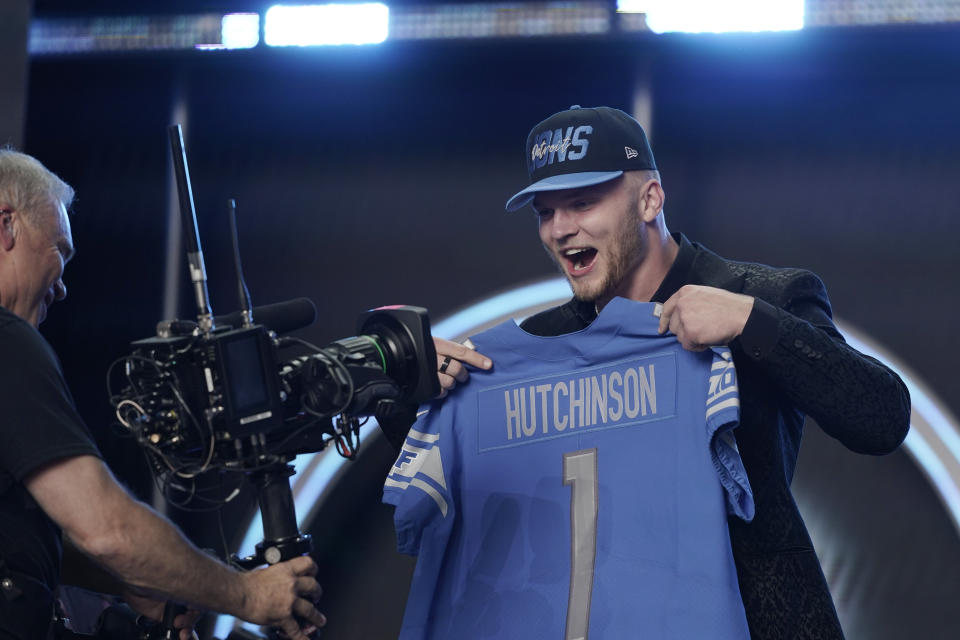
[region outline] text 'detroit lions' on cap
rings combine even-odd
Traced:
[[[506,204],[507,211],[516,211],[531,202],[537,192],[576,188],[594,185],[619,177],[624,171],[657,169],[653,154],[643,128],[633,117],[618,109],[607,107],[583,108],[575,105],[545,119],[533,128],[528,136],[525,149],[530,185],[509,199]]]

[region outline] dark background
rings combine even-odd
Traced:
[[[651,139],[667,192],[667,224],[728,257],[812,268],[827,282],[836,316],[884,344],[959,415],[953,327],[960,311],[957,250],[960,153],[960,28],[902,26],[748,35],[648,35],[442,42],[389,42],[375,47],[54,56],[29,60],[24,147],[78,189],[72,228],[79,253],[66,272],[70,296],[54,308],[42,329],[62,357],[68,381],[113,468],[139,495],[150,500],[150,487],[136,446],[112,436],[103,378],[109,362],[127,352],[129,341],[151,335],[163,309],[170,174],[166,130],[177,102],[184,104],[186,141],[214,312],[236,310],[225,205],[228,196],[239,200],[241,250],[255,305],[309,295],[321,309],[319,321],[300,335],[322,344],[353,334],[356,314],[373,306],[397,303],[425,305],[436,319],[499,291],[555,273],[538,245],[532,213],[504,214],[503,202],[526,182],[521,146],[531,125],[570,104],[631,107],[637,86],[648,84],[652,99]],[[954,638],[960,625],[960,549],[956,532],[922,474],[903,450],[881,459],[853,455],[809,428],[794,488],[814,535],[849,638]],[[379,505],[379,486],[391,453],[379,440],[347,472],[336,495],[313,520],[331,638],[392,637],[399,622],[411,563],[394,553],[389,509]],[[201,545],[217,537],[209,517],[173,515]],[[34,16],[77,13],[77,3],[37,2]],[[195,315],[182,266],[180,317]],[[230,532],[250,510],[239,504],[224,514]],[[110,2],[86,13],[122,11]]]

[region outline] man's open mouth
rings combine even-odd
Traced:
[[[569,267],[568,271],[574,274],[587,270],[595,263],[598,251],[594,248],[586,247],[566,249],[560,253],[567,262]]]

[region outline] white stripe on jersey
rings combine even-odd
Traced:
[[[706,417],[708,418],[712,415],[720,411],[729,407],[739,407],[739,397],[733,397],[708,407],[706,413]]]
[[[412,438],[421,442],[429,443],[433,443],[437,442],[439,438],[439,434],[429,434],[421,432],[411,428],[408,433],[408,437]]]
[[[418,478],[414,478],[410,483],[412,485],[422,490],[434,500],[438,506],[444,518],[447,514],[447,503],[443,496],[432,486]]]

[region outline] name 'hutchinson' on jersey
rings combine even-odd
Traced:
[[[541,440],[608,428],[620,428],[676,416],[677,363],[674,354],[669,354],[621,362],[592,369],[578,371],[576,376],[551,376],[483,390],[478,395],[480,423],[485,425],[480,434],[480,451],[532,443]]]

